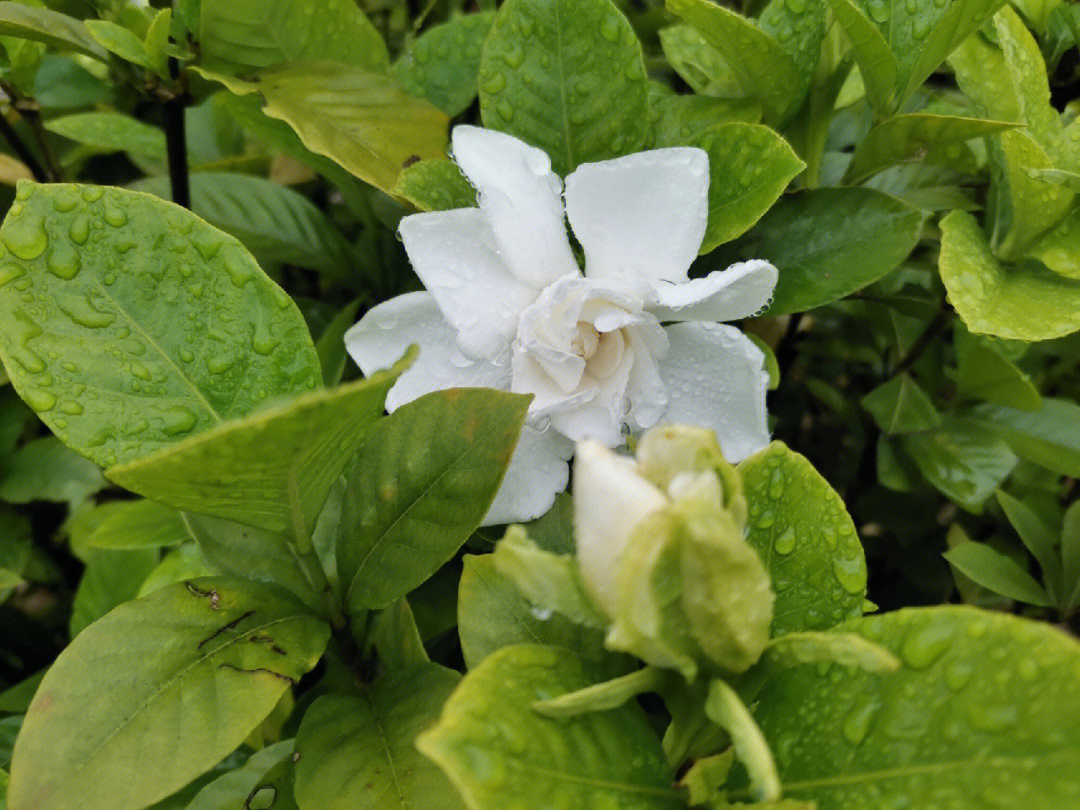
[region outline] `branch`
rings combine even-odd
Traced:
[[[186,88],[182,87],[179,92],[164,102],[164,130],[166,137],[170,181],[173,202],[190,210],[190,186],[187,156],[185,122],[185,110],[188,99]],[[175,80],[179,77],[178,61],[170,56],[169,63],[170,76]]]

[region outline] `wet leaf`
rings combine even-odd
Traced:
[[[866,565],[862,548],[853,523],[841,499],[808,461],[779,442],[773,442],[769,447],[739,464],[749,508],[746,538],[766,563],[776,595],[772,628],[773,636],[791,632],[826,629],[848,618],[861,614],[866,592]]]
[[[109,54],[91,35],[82,21],[47,8],[36,7],[17,2],[0,2],[0,35],[22,38],[40,42],[62,50],[69,49],[104,62],[108,62]]]
[[[235,419],[156,453],[109,469],[107,475],[113,482],[172,507],[275,531],[292,530],[296,541],[304,545],[331,488],[355,454],[360,441],[383,413],[386,393],[413,359],[411,352],[392,368],[332,390],[317,391],[240,419]]]
[[[918,807],[952,807],[961,810],[982,810],[990,802],[1010,807],[1032,802],[1044,807],[1069,807],[1075,796],[1075,773],[1080,757],[1067,731],[1080,721],[1080,692],[1075,674],[1080,663],[1080,650],[1073,639],[1043,624],[962,606],[907,610],[853,620],[837,630],[858,633],[892,651],[905,664],[898,672],[877,674],[815,664],[790,670],[770,680],[758,698],[754,714],[776,755],[786,797],[817,801],[820,810],[835,810],[902,801]]]
[[[345,598],[350,610],[384,608],[426,580],[459,549],[484,518],[498,489],[518,439],[530,398],[488,389],[463,389],[434,392],[407,404],[379,422],[362,445],[354,465],[344,473],[348,482],[337,542],[338,572],[346,585]]]
[[[974,217],[964,212],[954,211],[941,221],[942,237],[939,267],[950,301],[971,332],[1032,341],[1059,337],[1080,330],[1080,280],[1066,278],[1034,262],[1010,266],[1003,265],[995,258]]]
[[[501,7],[484,48],[479,75],[481,114],[486,127],[506,132],[546,151],[556,173],[564,177],[580,164],[640,151],[648,134],[647,87],[640,43],[630,24],[610,0],[508,0]]]
[[[315,664],[327,641],[330,630],[285,592],[237,579],[209,578],[173,585],[120,607],[79,635],[50,669],[34,698],[16,743],[8,801],[12,810],[32,807],[44,810],[106,806],[119,810],[137,810],[173,792],[232,752],[275,705],[284,691]]]
[[[375,810],[417,807],[433,810],[464,810],[465,804],[440,770],[413,747],[416,736],[436,719],[438,712],[461,678],[458,673],[431,663],[419,667],[389,673],[376,680],[360,697],[331,695],[318,698],[305,714],[296,739],[296,798],[302,810]]]
[[[399,56],[393,67],[393,74],[410,94],[429,101],[452,117],[458,115],[466,110],[478,95],[478,78],[483,44],[494,22],[495,15],[492,11],[476,14],[467,14],[454,17],[445,23],[429,28]]]
[[[0,232],[5,251],[0,266],[0,352],[16,390],[63,442],[105,467],[140,458],[233,417],[243,416],[269,397],[315,388],[319,383],[318,359],[301,315],[287,295],[265,276],[241,244],[179,207],[147,195],[118,189],[23,183]]]
[[[685,806],[680,794],[670,787],[674,775],[665,762],[659,739],[636,706],[625,705],[617,709],[560,720],[547,719],[531,709],[534,700],[551,698],[589,685],[580,660],[568,649],[531,645],[503,648],[489,656],[465,677],[444,706],[439,722],[416,740],[419,750],[438,764],[462,794],[470,808],[477,810],[509,810],[536,796],[555,796],[566,810],[587,810],[605,805],[633,807],[637,810],[672,810]]]

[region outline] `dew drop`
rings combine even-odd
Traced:
[[[61,238],[55,241],[47,259],[47,266],[50,272],[61,279],[68,280],[74,279],[80,270],[81,262],[79,253],[65,240]]]
[[[794,528],[790,526],[776,538],[774,542],[774,549],[778,555],[786,555],[791,554],[796,545],[796,534]]]
[[[68,400],[60,403],[57,409],[66,414],[74,416],[82,414],[84,410],[82,405],[77,402]]]
[[[603,38],[613,43],[617,43],[620,39],[621,29],[618,18],[613,15],[608,15],[602,22],[600,28],[600,32]]]
[[[864,741],[868,734],[881,704],[870,701],[850,711],[843,720],[841,729],[844,737],[851,745],[858,746]]]
[[[82,192],[83,200],[87,202],[95,202],[101,199],[105,190],[99,186],[84,186]]]
[[[56,406],[56,397],[50,393],[42,389],[34,388],[27,388],[23,393],[23,398],[32,409],[39,413],[50,411]]]
[[[164,421],[162,429],[166,435],[173,436],[191,432],[197,424],[198,418],[195,412],[184,406],[177,405],[163,412]]]
[[[88,298],[76,296],[57,298],[57,307],[76,324],[89,328],[104,328],[115,321],[115,314],[100,311],[92,304]]]
[[[253,276],[252,269],[249,263],[244,260],[244,256],[239,249],[233,249],[226,252],[223,259],[223,264],[233,283],[236,287],[242,288]]]
[[[926,669],[939,659],[948,649],[952,643],[952,628],[946,624],[932,625],[909,633],[901,648],[900,655],[905,664],[915,669]]]
[[[90,220],[88,216],[84,214],[79,214],[72,222],[69,229],[69,236],[76,244],[81,245],[85,244],[88,240],[90,229]]]
[[[23,267],[13,263],[0,264],[0,288],[8,283],[24,275],[25,271]]]
[[[10,217],[0,232],[0,239],[7,248],[17,257],[24,260],[33,260],[42,254],[48,246],[49,239],[44,227],[44,221],[42,216],[38,214],[29,214],[12,219]]]
[[[860,559],[856,557],[848,560],[840,559],[833,559],[833,572],[841,586],[850,593],[855,594],[862,593],[866,585],[866,571]]]
[[[234,354],[226,353],[224,354],[215,356],[207,359],[207,367],[210,372],[214,374],[222,374],[228,371],[235,363],[237,358]]]

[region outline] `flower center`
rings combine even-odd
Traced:
[[[571,342],[571,348],[573,352],[586,361],[592,357],[596,350],[600,340],[600,334],[593,325],[585,321],[578,321],[576,325],[576,332],[574,337]]]

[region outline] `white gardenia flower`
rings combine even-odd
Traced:
[[[575,441],[594,439],[609,447],[623,443],[623,426],[636,431],[664,421],[697,424],[715,430],[726,458],[735,463],[768,444],[765,402],[767,379],[762,352],[736,328],[719,323],[753,315],[769,302],[778,274],[772,264],[755,259],[690,281],[688,271],[700,248],[708,217],[708,156],[698,148],[660,149],[580,166],[566,178],[565,193],[544,152],[503,133],[459,125],[452,134],[454,160],[477,190],[479,207],[411,215],[401,220],[400,233],[414,269],[428,291],[403,295],[374,307],[345,335],[347,350],[365,374],[390,366],[412,343],[421,347],[416,363],[400,377],[386,399],[388,411],[434,390],[463,386],[482,386],[535,395],[525,429],[485,525],[528,520],[545,513],[568,480],[568,463]],[[584,275],[575,260],[566,229],[567,219],[585,254]]]

